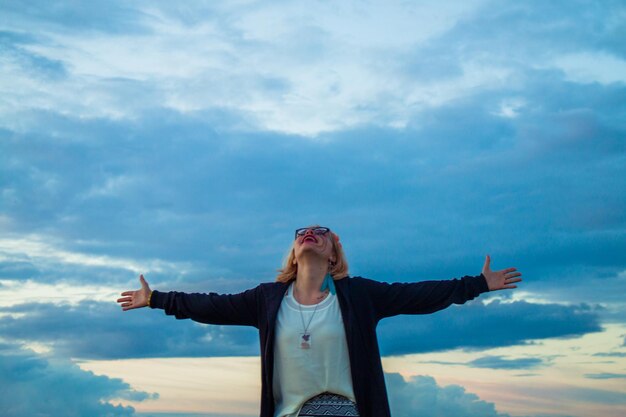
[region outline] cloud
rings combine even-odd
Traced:
[[[507,359],[501,356],[490,356],[492,355],[478,358],[472,361],[466,362],[442,361],[438,360],[422,361],[420,363],[427,363],[447,365],[461,365],[476,368],[503,369],[533,369],[545,366],[551,361],[552,357],[534,358],[527,358]],[[540,375],[537,373],[533,373],[529,372],[527,373],[516,374],[516,376],[529,376]]]
[[[306,11],[293,5],[235,3],[224,5],[191,4],[186,12],[162,3],[96,3],[92,10],[75,4],[52,9],[44,5],[35,12],[3,6],[11,17],[6,31],[30,58],[5,69],[6,75],[21,87],[21,100],[11,100],[10,114],[31,108],[45,109],[89,118],[136,119],[152,108],[170,109],[187,114],[225,109],[242,115],[248,128],[309,136],[373,125],[384,128],[403,128],[425,109],[444,106],[480,92],[512,89],[523,92],[527,75],[537,69],[557,74],[561,82],[580,69],[583,61],[587,79],[614,80],[617,76],[576,57],[598,57],[593,48],[604,48],[604,62],[620,63],[620,24],[616,18],[624,9],[618,2],[600,10],[583,1],[575,9],[563,14],[562,6],[547,6],[537,2],[525,5],[499,5],[495,13],[490,1],[475,1],[443,7],[436,2],[405,3],[375,1],[359,7],[315,3]],[[69,71],[52,86],[38,82],[39,78],[23,71],[31,58],[57,63]],[[40,28],[35,39],[22,36],[28,27]],[[58,13],[71,6],[72,14]],[[106,19],[97,11],[107,8]],[[81,20],[67,19],[68,14]]]
[[[486,252],[492,254],[495,269],[515,265],[525,274],[520,287],[548,301],[619,303],[626,281],[618,279],[626,243],[619,230],[624,210],[619,210],[623,177],[614,173],[614,141],[620,131],[602,122],[600,113],[612,114],[609,104],[620,96],[596,85],[560,90],[557,84],[543,88],[548,96],[568,97],[573,107],[582,105],[584,95],[599,108],[595,114],[577,113],[590,120],[591,133],[580,138],[566,129],[576,116],[544,120],[545,112],[521,114],[512,121],[488,113],[501,104],[500,98],[485,97],[483,110],[470,100],[429,112],[421,130],[366,129],[327,136],[323,141],[308,141],[289,136],[216,132],[210,124],[166,112],[135,125],[53,117],[42,119],[60,140],[52,141],[47,134],[16,133],[14,138],[2,143],[4,189],[5,245],[1,279],[32,279],[39,282],[66,281],[90,286],[94,281],[113,287],[135,280],[137,270],[156,270],[147,278],[157,289],[242,290],[264,280],[272,280],[290,243],[293,228],[314,222],[330,225],[341,234],[353,274],[390,281],[446,278],[479,272]],[[524,328],[523,336],[509,334],[510,323],[501,320],[489,339],[464,332],[473,346],[491,346],[558,334],[583,334],[597,328],[598,320],[581,310],[564,329],[556,327],[541,335],[542,325]],[[445,335],[422,341],[420,349],[440,349],[462,345]],[[402,349],[389,345],[389,353],[410,352],[416,344],[407,339]],[[557,115],[561,100],[547,103],[548,113]],[[605,185],[599,187],[583,173],[589,170]],[[487,308],[484,315],[476,314],[475,323],[491,317]],[[588,141],[599,134],[599,150]],[[544,138],[534,140],[533,129]]]
[[[578,337],[590,332],[600,332],[601,328],[597,309],[584,304],[571,306],[529,303],[524,301],[506,303],[495,300],[488,304],[474,302],[461,306],[453,306],[431,315],[421,316],[402,316],[381,321],[378,331],[381,353],[385,355],[396,355],[437,351],[459,348],[474,349],[523,344],[535,339],[562,337]],[[510,362],[494,357],[478,360],[473,366],[521,365],[525,364],[532,367],[539,363],[523,360]]]
[[[603,352],[599,353],[593,354],[593,356],[604,357],[626,357],[626,352]]]
[[[137,272],[149,272],[148,279],[157,289],[233,292],[273,279],[297,226],[312,223],[328,224],[341,234],[353,274],[388,281],[412,281],[478,274],[486,253],[491,253],[495,268],[515,266],[525,274],[518,292],[538,302],[465,306],[428,317],[404,317],[381,323],[381,347],[392,353],[517,344],[535,338],[582,335],[598,329],[602,320],[623,322],[625,233],[622,106],[626,93],[622,82],[603,82],[596,67],[584,83],[554,59],[582,55],[620,62],[625,58],[621,33],[624,6],[616,2],[602,9],[583,2],[576,7],[539,3],[500,5],[477,1],[441,8],[440,3],[346,5],[328,14],[328,4],[316,3],[308,13],[295,6],[243,3],[223,5],[191,5],[184,10],[164,3],[101,3],[88,10],[78,5],[24,9],[2,4],[10,19],[3,25],[0,88],[0,166],[3,245],[0,252],[0,279],[56,295],[64,288],[85,286],[85,293],[135,283]],[[77,310],[32,304],[34,318],[49,314],[87,328]],[[241,352],[253,352],[252,336],[221,330],[210,337],[224,337]],[[111,313],[98,305],[82,304],[105,329]],[[186,350],[173,341],[169,353],[194,354],[200,350],[195,342]],[[126,355],[161,352],[148,346],[134,346]],[[74,354],[86,351],[61,340],[58,347]],[[188,342],[211,334],[189,327]],[[486,322],[495,323],[492,332],[480,335],[475,329]],[[55,300],[76,302],[76,292],[68,290]],[[85,343],[103,358],[124,354],[107,352]],[[11,297],[14,285],[1,286],[3,300]],[[443,333],[443,319],[453,324],[456,334]],[[9,321],[5,329],[33,338]],[[480,301],[514,295],[486,293]],[[62,12],[75,7],[74,20]],[[110,7],[105,19],[98,11]],[[27,328],[37,328],[27,317]]]
[[[39,29],[44,28],[49,30],[74,31],[78,32],[89,30],[104,31],[113,33],[122,31],[126,32],[138,29],[135,23],[142,15],[139,11],[121,1],[94,1],[89,7],[79,1],[68,0],[55,6],[41,0],[36,0],[31,3],[33,7],[21,8],[11,3],[3,4],[1,9],[4,15],[11,17],[3,24],[10,27],[20,27],[26,24],[34,24]]]
[[[598,373],[594,374],[585,374],[586,379],[587,378],[594,379],[620,379],[626,378],[626,374],[610,373]]]
[[[617,102],[623,101],[624,87],[572,83],[556,70],[527,68],[515,60],[516,82],[474,83],[464,95],[432,105],[392,105],[387,99],[364,100],[349,108],[360,109],[370,119],[317,135],[317,142],[303,140],[298,135],[266,132],[254,123],[269,112],[220,106],[184,112],[161,107],[161,93],[152,93],[158,84],[214,94],[223,82],[202,83],[203,77],[218,76],[208,69],[197,77],[182,77],[184,86],[116,77],[80,78],[81,95],[60,84],[49,89],[82,101],[91,87],[115,101],[111,107],[96,101],[77,104],[60,113],[63,97],[54,98],[46,109],[26,108],[18,117],[8,116],[3,124],[10,139],[2,142],[5,212],[17,234],[46,230],[74,252],[99,251],[124,259],[147,252],[162,259],[182,257],[228,273],[237,259],[246,258],[241,275],[273,270],[287,243],[273,238],[284,227],[316,217],[335,222],[355,238],[356,265],[362,265],[363,274],[379,271],[383,277],[434,272],[451,251],[456,256],[449,270],[459,270],[488,249],[524,261],[526,270],[540,264],[542,272],[552,266],[559,271],[571,264],[571,253],[595,266],[593,274],[601,267],[624,268],[616,260],[626,245],[618,230],[625,221],[622,198],[623,178],[612,161],[624,152]],[[474,28],[467,42],[482,50],[483,42],[498,42],[499,37],[482,35],[472,21],[503,27],[506,19],[526,22],[539,17],[542,24],[536,40],[554,28],[532,8],[508,7],[496,16],[453,11],[444,28],[453,28],[450,37],[434,38],[409,52],[399,51],[396,62],[408,65],[405,76],[439,93],[458,90],[453,82],[448,88],[423,82],[435,69],[414,70],[426,55],[459,76],[487,72],[481,65],[467,66],[445,42],[456,43],[459,28]],[[261,224],[273,224],[272,242],[240,238],[246,230],[254,230],[258,215]],[[376,224],[384,226],[380,237],[363,239],[357,225]],[[129,118],[83,117],[83,112],[98,111],[107,107]],[[328,198],[313,201],[299,195],[299,183]],[[232,95],[257,89],[238,79],[227,90]],[[299,169],[298,161],[306,160],[317,154],[317,171]],[[218,245],[239,250],[236,255],[206,254]],[[434,248],[444,251],[432,260],[411,256]],[[283,95],[290,82],[270,82],[274,94]],[[347,119],[326,100],[316,100],[339,119]],[[275,259],[262,262],[257,252],[268,247]],[[288,117],[290,124],[299,125],[314,119],[307,110],[305,119]],[[404,244],[393,251],[385,248],[391,238]],[[145,100],[137,112],[125,109],[136,100]],[[162,18],[174,25],[180,11]],[[85,240],[104,242],[104,248],[86,244]],[[19,43],[40,41],[20,35]],[[37,89],[33,98],[41,102],[43,93]],[[362,254],[374,249],[382,258]],[[252,217],[246,209],[252,205],[258,210]],[[165,65],[139,65],[148,68],[174,67]],[[416,230],[429,241],[413,238]],[[515,234],[514,243],[501,238]],[[551,276],[543,285],[559,282]],[[88,37],[75,42],[97,42]],[[247,126],[242,133],[232,126]],[[119,71],[129,77],[131,69]],[[292,106],[279,106],[283,113]],[[397,270],[408,263],[407,271]]]
[[[257,329],[235,326],[204,325],[187,320],[179,321],[163,315],[161,310],[140,309],[122,312],[113,300],[106,302],[83,300],[71,304],[29,303],[0,308],[0,312],[8,314],[0,323],[0,333],[15,340],[40,343],[50,347],[59,355],[87,359],[105,359],[151,357],[254,356],[259,354]],[[581,336],[587,333],[600,330],[597,315],[587,306],[575,306],[535,305],[523,302],[504,304],[493,302],[486,306],[480,304],[464,307],[464,311],[453,308],[428,316],[403,316],[384,320],[379,327],[378,332],[381,354],[386,355],[431,352],[457,348],[474,349],[522,344],[534,339]],[[468,365],[478,367],[533,368],[543,362],[521,359],[509,360],[498,357],[480,359]],[[516,317],[517,324],[511,326],[510,317]],[[115,344],[106,343],[109,340],[117,340]],[[484,330],[488,321],[490,330]]]
[[[618,56],[624,56],[626,51],[617,41],[623,29],[621,18],[624,13],[624,5],[619,2],[613,2],[600,9],[587,1],[576,1],[575,9],[566,9],[572,3],[564,1],[553,2],[549,4],[539,1],[533,1],[522,4],[513,4],[501,5],[497,10],[493,10],[494,3],[489,3],[479,12],[455,25],[453,29],[445,33],[440,40],[440,45],[455,45],[462,40],[462,51],[475,51],[481,48],[487,53],[478,55],[478,59],[484,58],[506,63],[519,63],[536,66],[544,62],[549,62],[556,54],[586,50],[605,50]],[[500,57],[494,56],[496,51],[501,53]],[[517,48],[510,48],[513,43]]]
[[[313,3],[305,15],[301,8],[287,4],[266,4],[190,5],[189,14],[164,4],[109,4],[98,2],[92,11],[77,5],[73,14],[81,18],[80,24],[66,18],[57,10],[43,7],[37,12],[22,12],[8,6],[6,12],[14,16],[9,30],[17,34],[34,25],[43,29],[36,42],[30,42],[24,49],[45,59],[59,61],[70,70],[69,77],[59,82],[53,90],[41,84],[35,92],[29,78],[22,76],[18,66],[7,70],[22,84],[24,100],[12,102],[19,109],[31,106],[50,109],[56,101],[57,110],[65,114],[80,114],[84,117],[126,118],[135,116],[159,102],[162,107],[183,112],[217,109],[233,109],[246,115],[252,124],[263,129],[304,134],[313,134],[359,124],[371,118],[372,112],[363,109],[375,102],[381,94],[389,95],[399,102],[392,107],[401,108],[404,94],[399,83],[390,84],[393,73],[381,80],[377,73],[388,70],[374,59],[377,52],[401,44],[405,48],[443,32],[464,16],[471,15],[482,2],[474,1],[441,9],[433,2],[414,5],[374,2],[368,8],[334,7],[324,3]],[[142,88],[145,94],[126,94],[125,89]],[[380,119],[383,124],[395,123],[393,114]],[[107,6],[106,20],[96,11]],[[440,89],[428,89],[430,95],[438,95]],[[387,19],[395,21],[393,27],[386,24]],[[267,21],[275,22],[268,31]],[[47,97],[41,101],[42,89]],[[82,94],[67,94],[68,90]]]
[[[534,265],[559,268],[569,265],[572,251],[596,264],[615,259],[626,243],[609,231],[623,222],[617,190],[623,183],[603,161],[611,155],[598,155],[596,162],[581,162],[605,180],[605,188],[587,186],[578,166],[553,160],[558,149],[570,143],[565,139],[536,155],[537,147],[519,138],[521,149],[498,149],[499,136],[515,135],[514,127],[471,109],[473,102],[431,114],[431,121],[420,134],[388,131],[354,131],[331,137],[332,143],[293,142],[280,136],[213,134],[208,124],[188,125],[184,119],[156,122],[152,128],[124,128],[124,124],[100,127],[98,123],[84,125],[78,132],[98,136],[93,143],[54,143],[24,135],[21,140],[3,144],[14,162],[3,165],[8,182],[6,212],[16,233],[30,232],[33,227],[46,227],[52,240],[62,241],[65,251],[102,253],[119,258],[135,257],[193,261],[228,273],[242,256],[251,261],[238,264],[242,275],[261,270],[273,270],[289,244],[288,225],[320,220],[335,224],[350,245],[365,276],[380,272],[384,277],[423,273],[446,273],[435,268],[448,255],[434,253],[437,248],[456,253],[450,269],[459,269],[488,248],[524,262],[526,271]],[[132,179],[115,192],[97,193],[93,191],[111,184],[110,173]],[[504,170],[503,159],[525,171],[524,177],[504,172],[496,179],[489,179],[489,172]],[[584,184],[566,191],[542,167],[549,163],[569,184]],[[260,224],[271,224],[270,236],[243,239],[246,230],[256,230]],[[311,192],[328,194],[328,198],[312,200],[298,192],[298,184],[311,184]],[[299,169],[298,162],[323,153],[316,171]],[[378,236],[364,237],[359,224],[380,224],[383,228]],[[52,119],[50,125],[68,140],[75,133],[72,126],[56,126]],[[510,246],[503,243],[500,235],[524,229]],[[474,131],[481,142],[463,139],[466,130]],[[466,158],[478,146],[486,146],[477,159]],[[237,253],[219,253],[218,246],[238,249]],[[557,203],[557,192],[567,192],[567,201]],[[404,243],[389,251],[389,239]],[[434,257],[409,256],[428,250]],[[100,172],[88,169],[95,163],[104,166]],[[274,257],[270,260],[257,255],[264,250]],[[253,217],[246,208],[252,204],[258,209]],[[540,133],[547,140],[556,141],[550,132]],[[374,258],[363,254],[373,250],[381,255]],[[538,147],[547,147],[549,142],[534,140]],[[416,230],[428,240],[412,238]],[[21,146],[26,140],[39,151]],[[539,249],[536,242],[554,242]],[[476,190],[475,183],[490,184]],[[86,174],[79,176],[72,175],[75,169]],[[561,120],[562,129],[572,120]],[[459,122],[448,128],[450,118]],[[89,242],[103,242],[100,248]],[[131,149],[141,149],[141,157]],[[565,230],[556,234],[555,226]]]
[[[136,284],[137,272],[144,272],[154,288],[163,290],[236,292],[273,279],[297,226],[313,223],[329,225],[341,234],[353,274],[391,282],[478,275],[486,253],[492,254],[494,270],[515,265],[525,276],[518,290],[485,294],[476,301],[427,316],[394,318],[381,322],[379,338],[384,355],[510,346],[556,337],[582,337],[608,323],[624,323],[626,226],[623,104],[626,100],[623,2],[510,2],[474,1],[442,6],[440,2],[311,3],[307,9],[283,2],[190,2],[184,8],[165,2],[37,2],[26,8],[11,2],[1,3],[0,51],[0,292],[2,337],[52,348],[57,356],[103,359],[163,356],[258,355],[258,337],[253,329],[199,325],[146,310],[122,313],[107,296]],[[497,415],[495,408],[457,387],[439,387],[431,380],[394,381],[402,397],[395,405],[398,415],[414,415],[409,404],[417,398],[447,414],[446,403],[459,415]],[[567,387],[555,392],[531,391],[525,393],[550,402],[557,398],[594,404],[624,404],[621,392]],[[530,369],[549,364],[549,359],[482,357],[469,365],[499,369]],[[588,382],[615,381],[620,374],[587,372]],[[108,393],[130,388],[110,381]],[[619,360],[622,351],[594,354]],[[109,414],[130,413],[119,407]]]
[[[484,356],[471,361],[467,363],[468,366],[478,368],[505,369],[533,369],[544,366],[547,361],[543,358],[527,358],[507,359],[500,356]]]
[[[212,326],[196,323],[189,320],[179,321],[169,317],[165,317],[162,310],[152,310],[147,308],[122,312],[113,299],[108,303],[83,300],[74,305],[39,303],[22,304],[9,307],[1,308],[0,312],[10,313],[0,321],[0,334],[13,340],[19,340],[23,342],[36,342],[48,347],[58,356],[85,359],[105,359],[155,357],[251,356],[259,355],[258,335],[256,329],[233,326]]]
[[[0,252],[6,260],[19,259],[20,255],[25,255],[36,263],[43,263],[72,264],[84,266],[90,268],[108,267],[114,269],[131,271],[135,273],[146,270],[154,270],[158,273],[164,269],[173,269],[177,266],[163,262],[155,261],[143,261],[141,265],[134,260],[126,259],[118,259],[104,255],[85,254],[60,250],[56,248],[37,236],[30,236],[17,239],[0,239]]]
[[[158,394],[151,394],[133,389],[126,383],[119,379],[95,375],[91,372],[81,370],[78,366],[67,360],[56,358],[47,358],[27,349],[20,348],[13,344],[3,343],[0,347],[0,382],[3,388],[3,394],[0,398],[0,412],[5,417],[20,417],[30,415],[78,415],[103,416],[134,416],[134,408],[112,403],[117,400],[143,401],[158,398]]]
[[[434,417],[444,415],[452,415],[460,417],[480,417],[498,416],[503,417],[510,415],[497,412],[494,404],[479,399],[477,395],[466,392],[464,387],[457,385],[439,386],[433,377],[427,376],[414,376],[405,381],[401,375],[396,373],[385,373],[386,384],[388,388],[388,392],[392,415],[399,417],[407,417],[417,415],[427,417]]]
[[[76,283],[89,284],[87,277],[91,277],[91,284],[106,281],[127,281],[129,276],[138,277],[140,273],[159,275],[187,274],[193,271],[193,267],[188,263],[169,262],[161,259],[134,259],[126,257],[103,254],[100,248],[109,244],[90,241],[79,243],[91,247],[91,251],[79,251],[65,249],[59,239],[35,235],[24,235],[17,237],[5,237],[0,240],[0,278],[7,280],[28,280],[41,281],[44,276],[46,283],[60,281],[67,283]]]
[[[60,80],[67,76],[67,71],[65,65],[61,60],[49,59],[43,56],[29,52],[24,46],[41,41],[38,37],[28,33],[5,31],[0,31],[0,43],[3,47],[2,61],[6,66],[24,69],[30,77],[37,78],[53,82]]]
[[[624,75],[626,72],[626,61],[617,57],[603,53],[588,53],[576,53],[562,56],[555,58],[555,65],[563,70],[569,79],[580,83],[596,82],[607,84],[618,82],[625,83],[626,79]]]

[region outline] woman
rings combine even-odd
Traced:
[[[255,326],[259,331],[262,369],[261,417],[285,417],[327,415],[333,416],[390,417],[390,412],[375,328],[381,319],[401,314],[429,314],[455,304],[462,304],[484,292],[515,288],[521,274],[514,268],[490,271],[490,256],[486,257],[482,272],[479,276],[465,276],[459,279],[391,284],[348,275],[348,267],[338,236],[326,227],[312,226],[296,230],[294,242],[286,262],[275,282],[262,284],[238,294],[206,294],[152,291],[144,278],[140,276],[141,290],[122,292],[123,298],[117,299],[124,311],[147,306],[164,309],[166,314],[210,324]]]

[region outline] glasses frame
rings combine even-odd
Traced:
[[[322,236],[330,232],[330,229],[327,227],[308,227],[306,228],[300,228],[295,230],[295,239],[306,234],[308,230],[312,230],[314,235],[318,236]]]

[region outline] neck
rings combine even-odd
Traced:
[[[306,299],[320,295],[322,293],[320,290],[324,279],[328,271],[328,264],[325,262],[298,262],[298,267],[295,284],[296,290],[299,296]]]

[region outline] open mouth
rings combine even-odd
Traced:
[[[308,241],[315,243],[316,243],[316,239],[312,236],[308,235],[310,236],[306,236],[303,240],[302,243],[304,243]]]

